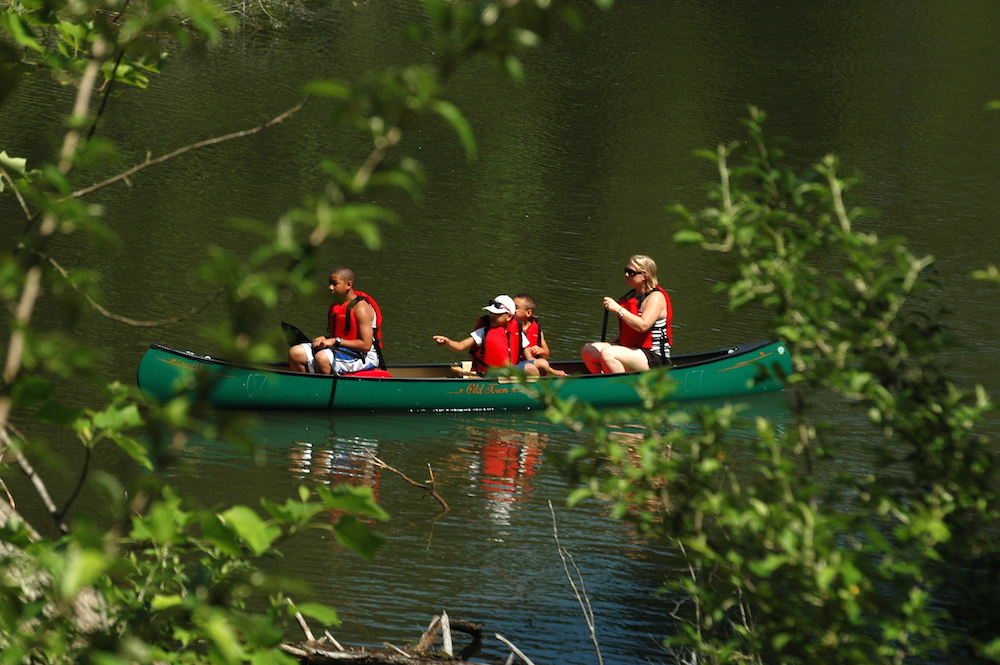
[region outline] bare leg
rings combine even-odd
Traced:
[[[315,354],[315,369],[317,374],[331,374],[333,370],[333,354],[327,350],[323,350]]]
[[[619,373],[627,371],[649,370],[648,361],[644,353],[640,350],[618,345],[609,345],[601,350],[601,359],[606,373]]]
[[[547,376],[551,375],[558,376],[565,376],[568,374],[564,371],[552,368],[546,359],[537,358],[534,362],[535,366],[538,368],[539,372],[542,376]]]
[[[289,349],[288,356],[288,363],[291,370],[298,372],[306,372],[309,358],[307,353],[301,344],[297,344]]]
[[[539,368],[537,367],[535,363],[527,363],[524,367],[525,374],[529,376],[539,376],[540,372]],[[538,362],[536,359],[536,363]]]
[[[581,357],[587,368],[590,373],[595,374],[605,373],[605,368],[601,358],[601,350],[611,345],[605,342],[587,343],[581,350]]]

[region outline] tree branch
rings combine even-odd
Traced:
[[[187,313],[165,319],[150,321],[140,321],[112,313],[95,301],[70,281],[71,286],[86,299],[93,308],[107,318],[137,327],[155,327],[168,325],[182,321],[193,316],[213,303],[226,291],[221,287],[211,298],[202,305],[194,307]],[[39,256],[50,263],[61,273],[63,277],[68,279],[69,272],[51,257],[40,253]]]
[[[603,661],[595,629],[594,613],[584,585],[582,575],[571,555],[559,542],[555,512],[551,500],[548,504],[552,515],[553,527],[553,536],[557,547],[557,551],[563,564],[564,572],[572,588],[574,594],[580,606],[590,633],[591,638],[595,649],[598,665],[602,665]],[[567,563],[567,556],[572,564],[580,584],[579,591],[570,573]]]
[[[2,166],[0,166],[0,175],[8,182],[25,214],[29,225],[33,220],[33,216],[24,199],[17,187],[14,180]]]
[[[217,144],[234,139],[253,135],[282,122],[293,115],[303,107],[308,99],[304,99],[298,104],[259,126],[249,129],[205,140],[181,148],[151,160],[149,152],[145,161],[123,172],[104,181],[72,193],[70,198],[79,198],[118,181],[128,181],[129,176],[148,167],[162,163],[190,151]]]
[[[19,466],[31,482],[46,508],[54,520],[61,533],[65,534],[69,531],[47,489],[44,482],[38,475],[20,449],[11,438],[7,430],[12,428],[8,425],[0,434],[0,449],[12,452]]]
[[[430,475],[430,486],[414,481],[398,470],[390,466],[374,455],[370,451],[368,454],[377,466],[388,470],[398,475],[407,482],[414,486],[425,490],[438,501],[445,511],[452,512],[449,506],[443,498],[439,495],[434,486],[434,482],[433,471],[428,463],[428,468]]]
[[[25,328],[29,321],[41,289],[41,267],[36,264],[28,269],[21,293],[21,299],[18,304],[7,350],[3,379],[8,390],[13,385],[21,366],[25,343]],[[74,126],[81,123],[88,110],[95,80],[100,68],[105,48],[104,39],[98,39],[93,43],[92,59],[88,62],[80,82],[71,119]],[[63,175],[68,175],[79,139],[79,131],[71,128],[64,137],[58,168]],[[5,432],[9,421],[12,404],[9,394],[4,394],[0,399],[0,432]],[[43,239],[47,238],[55,232],[57,224],[55,213],[49,212],[44,216],[40,230]]]

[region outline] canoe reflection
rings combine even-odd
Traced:
[[[258,447],[258,464],[252,464],[244,454],[224,443],[200,440],[192,443],[185,454],[194,473],[188,479],[206,499],[255,505],[263,495],[279,501],[293,494],[295,485],[313,482],[331,485],[341,483],[371,487],[377,499],[390,514],[419,521],[438,514],[437,502],[388,470],[380,468],[371,457],[375,456],[415,481],[425,484],[433,471],[435,486],[457,516],[496,526],[506,526],[533,501],[544,476],[549,490],[567,493],[560,472],[543,472],[545,452],[550,448],[560,453],[581,442],[579,434],[548,422],[541,412],[361,413],[271,412],[260,415],[253,437]],[[788,414],[787,397],[779,394],[755,396],[744,415],[750,418],[759,415],[781,422]],[[634,444],[642,434],[641,428],[624,424],[620,429],[621,444]],[[745,455],[736,441],[727,454],[735,457]],[[742,426],[752,433],[752,419]]]
[[[415,481],[423,483],[428,479],[428,465],[433,471],[437,487],[443,491],[457,492],[462,487],[487,500],[490,518],[506,523],[510,504],[526,499],[533,490],[531,480],[538,470],[549,435],[544,429],[557,429],[539,417],[527,418],[522,414],[447,413],[422,414],[367,414],[268,413],[261,416],[255,438],[267,458],[286,460],[288,473],[295,479],[334,484],[343,482],[372,487],[378,500],[386,485],[394,488],[392,494],[420,492],[375,463],[373,456],[378,457]],[[469,507],[455,508],[464,512]]]
[[[535,431],[522,431],[510,429],[478,429],[470,428],[470,441],[478,450],[479,489],[487,502],[487,513],[494,524],[509,525],[511,507],[515,502],[528,500],[533,489],[531,481],[541,461],[541,453],[548,441],[548,435]]]

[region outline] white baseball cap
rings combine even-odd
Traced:
[[[508,313],[513,315],[515,312],[515,304],[512,298],[507,295],[499,295],[487,304],[487,306],[483,307],[483,310],[496,314]]]

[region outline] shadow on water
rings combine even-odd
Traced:
[[[389,539],[371,564],[344,550],[330,534],[317,532],[283,547],[285,569],[307,578],[321,600],[335,606],[344,624],[331,630],[340,642],[357,646],[414,641],[433,615],[445,609],[451,616],[483,623],[488,634],[502,633],[538,662],[591,663],[594,656],[585,624],[554,547],[549,500],[556,508],[560,539],[580,567],[597,620],[598,637],[605,663],[670,660],[657,644],[667,627],[664,618],[674,602],[653,592],[679,564],[668,543],[648,540],[611,516],[605,506],[590,501],[571,510],[564,507],[569,487],[558,466],[550,461],[581,441],[580,435],[550,423],[542,412],[426,413],[283,413],[262,414],[254,436],[261,452],[255,464],[234,448],[213,441],[194,441],[186,456],[191,475],[179,481],[196,484],[204,500],[255,505],[261,496],[283,501],[301,484],[345,482],[370,486],[392,519],[369,527]],[[734,448],[753,432],[752,418],[760,415],[781,421],[789,413],[786,396],[770,394],[740,400],[748,418],[733,433]],[[428,468],[433,469],[435,486],[453,510],[445,513],[433,498],[372,461],[374,455],[418,482],[428,482]],[[486,645],[486,655],[498,655],[496,642]]]

